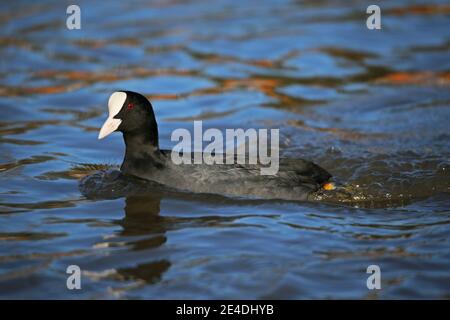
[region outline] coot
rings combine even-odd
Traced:
[[[175,164],[171,159],[171,150],[160,150],[158,139],[158,128],[153,109],[151,104],[146,97],[138,93],[130,91],[117,91],[110,96],[108,104],[109,116],[100,131],[98,138],[101,139],[115,131],[122,131],[126,147],[125,156],[120,170],[125,174],[153,181],[170,187],[197,193],[214,193],[224,195],[293,200],[308,200],[315,192],[332,188],[330,181],[331,175],[325,170],[312,162],[302,159],[293,159],[279,158],[279,171],[274,175],[260,175],[261,164]]]

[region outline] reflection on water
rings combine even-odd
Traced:
[[[443,1],[420,2],[394,1],[381,5],[383,30],[370,32],[365,26],[367,0],[348,2],[335,1],[242,1],[238,3],[194,1],[78,3],[82,9],[82,30],[68,31],[65,27],[65,9],[51,1],[0,4],[0,182],[0,298],[370,298],[449,298],[450,168],[449,128],[449,6]],[[160,130],[161,147],[171,148],[170,133],[178,127],[191,128],[193,120],[204,120],[203,127],[228,128],[280,128],[282,156],[310,159],[327,169],[344,185],[351,198],[334,194],[318,194],[316,203],[277,201],[183,193],[122,175],[116,170],[123,158],[123,142],[119,134],[98,142],[97,132],[104,119],[108,94],[120,88],[147,94],[154,106]],[[66,290],[66,267],[74,263],[82,267],[82,290],[77,292]],[[366,267],[377,263],[382,269],[382,291],[366,290]]]

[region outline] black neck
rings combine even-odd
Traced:
[[[149,130],[133,132],[124,132],[123,135],[126,147],[125,156],[121,169],[125,171],[129,171],[130,167],[144,170],[151,166],[160,166],[162,163],[162,154],[159,149],[158,136],[157,130],[153,132]]]
[[[138,149],[139,148],[151,147],[151,149],[159,149],[158,133],[157,128],[153,130],[137,130],[130,132],[123,132],[124,141],[127,147],[134,148]]]

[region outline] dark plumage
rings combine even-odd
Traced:
[[[113,94],[109,101],[110,116],[100,131],[99,138],[102,138],[114,131],[122,131],[126,147],[125,157],[120,169],[123,173],[154,181],[167,186],[198,193],[212,193],[237,196],[248,196],[294,200],[307,200],[310,194],[320,189],[332,177],[328,172],[312,162],[301,159],[292,159],[280,158],[278,174],[274,175],[261,175],[260,171],[261,165],[241,164],[185,164],[175,165],[171,159],[171,151],[159,149],[157,124],[151,103],[141,94],[129,91],[121,91]]]

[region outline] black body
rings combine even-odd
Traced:
[[[127,98],[118,114],[113,118],[122,119],[121,123],[117,130],[122,132],[126,146],[126,154],[120,169],[123,173],[154,181],[171,187],[192,192],[215,193],[224,195],[245,196],[294,200],[307,200],[310,194],[320,189],[332,176],[326,171],[308,160],[279,158],[279,172],[275,175],[261,175],[260,171],[261,165],[241,164],[187,164],[175,165],[171,159],[171,151],[159,149],[157,124],[151,103],[145,97],[138,93],[129,91],[122,91],[127,94]]]

